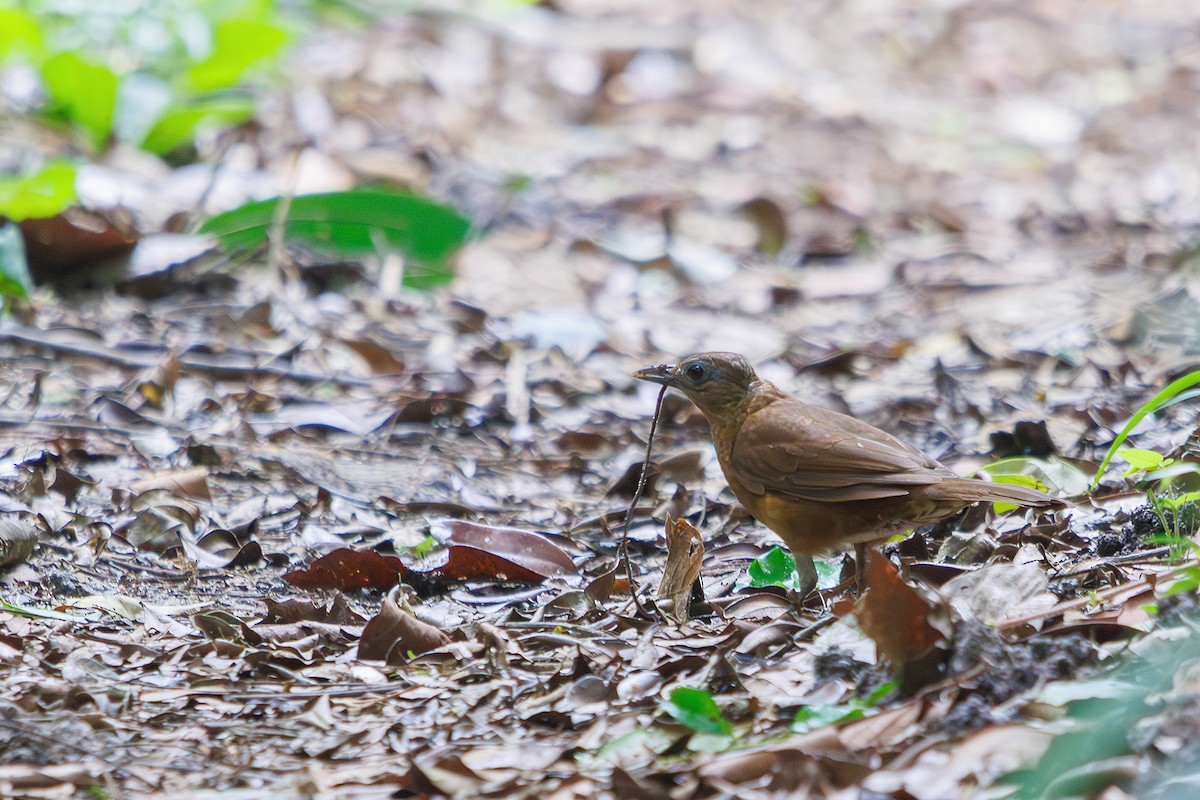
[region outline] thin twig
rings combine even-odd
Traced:
[[[139,349],[135,352],[117,350],[101,344],[89,344],[55,341],[42,331],[10,327],[0,332],[0,343],[14,343],[30,345],[56,354],[83,357],[131,369],[149,369],[160,365],[163,360],[171,355],[172,351],[166,348]],[[277,377],[307,383],[332,383],[351,386],[369,386],[371,381],[342,374],[319,374],[266,364],[250,363],[237,363],[227,356],[209,356],[196,353],[177,354],[180,365],[188,371],[205,374],[212,378],[236,380],[259,376]]]
[[[618,551],[618,559],[624,561],[629,585],[630,593],[639,614],[646,617],[652,618],[658,615],[648,611],[642,604],[636,588],[632,564],[628,551],[629,531],[636,506],[644,491],[647,483],[652,454],[653,442],[661,413],[664,397],[668,387],[663,385],[658,395],[648,437],[646,453],[635,492],[626,513],[622,528],[622,536]]]

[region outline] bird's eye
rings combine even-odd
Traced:
[[[704,366],[698,363],[695,363],[688,366],[685,370],[685,374],[688,379],[694,382],[698,382],[703,379],[706,373]]]

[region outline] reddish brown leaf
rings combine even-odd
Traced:
[[[341,547],[312,562],[307,569],[293,571],[284,575],[284,579],[293,585],[305,589],[336,589],[343,591],[368,588],[384,590],[397,585],[402,575],[407,574],[408,570],[398,557],[381,555],[371,550],[357,551]]]
[[[879,652],[895,666],[902,667],[944,640],[947,636],[932,623],[931,616],[935,610],[944,612],[944,607],[934,603],[917,590],[904,582],[891,562],[875,550],[869,550],[864,578],[868,590],[856,604],[855,611],[863,631],[874,641]]]
[[[165,490],[176,496],[210,503],[212,499],[207,480],[210,471],[208,467],[201,466],[155,474],[129,484],[128,489],[136,495],[155,490]]]
[[[374,341],[366,339],[349,339],[342,341],[346,346],[353,350],[365,360],[374,375],[401,375],[405,370],[405,365],[401,355]]]
[[[495,580],[540,583],[552,576],[575,574],[575,568],[569,556],[550,541],[535,533],[518,529],[496,528],[459,521],[449,521],[448,556],[446,563],[426,571],[412,570],[397,557],[381,555],[372,551],[355,551],[345,548],[333,551],[313,562],[307,569],[294,571],[283,576],[293,585],[307,589],[331,588],[346,591],[365,588],[388,589],[406,578],[428,587],[437,587],[448,582],[470,580]]]
[[[85,277],[93,277],[106,259],[126,254],[132,249],[139,236],[132,226],[131,221],[118,214],[103,215],[78,208],[71,208],[54,217],[25,219],[20,224],[25,240],[25,247],[32,276],[39,284],[63,281],[81,283]]]
[[[498,555],[464,545],[454,545],[449,548],[449,559],[447,563],[424,574],[431,577],[435,576],[444,581],[453,580],[485,580],[516,581],[528,583],[540,583],[547,577]]]
[[[576,574],[576,569],[569,555],[548,539],[535,532],[512,528],[491,527],[460,520],[451,520],[443,524],[450,531],[446,542],[450,550],[450,563],[440,570],[446,578],[479,579],[495,577],[538,583],[550,577]],[[467,564],[484,570],[460,575],[456,573]],[[476,550],[480,555],[467,552]]]

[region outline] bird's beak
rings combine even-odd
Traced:
[[[671,364],[662,364],[654,366],[646,367],[635,372],[634,375],[635,378],[665,385],[673,385],[672,376],[675,365]]]

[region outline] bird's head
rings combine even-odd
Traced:
[[[745,358],[735,353],[710,352],[691,355],[673,365],[666,364],[644,368],[633,374],[636,378],[665,385],[682,391],[704,414],[711,422],[739,412],[761,383],[753,368]]]

